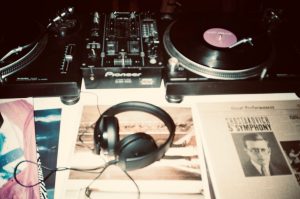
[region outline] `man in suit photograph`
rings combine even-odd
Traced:
[[[279,175],[290,174],[290,172],[284,165],[280,165],[274,161],[272,161],[272,149],[270,145],[270,140],[268,140],[266,136],[262,133],[248,133],[243,136],[243,144],[244,150],[248,157],[248,160],[243,163],[243,169],[246,177],[247,176],[268,176]]]

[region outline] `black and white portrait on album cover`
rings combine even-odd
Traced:
[[[264,132],[262,133],[233,133],[232,135],[239,157],[244,173],[246,177],[261,176],[266,176],[285,175],[292,174],[283,155],[277,142],[273,132]]]

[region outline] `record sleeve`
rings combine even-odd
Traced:
[[[299,198],[300,194],[299,183],[299,171],[297,167],[293,166],[288,155],[292,149],[298,153],[300,149],[299,130],[299,110],[300,104],[299,100],[283,100],[281,101],[244,101],[209,103],[195,103],[192,109],[195,122],[196,135],[203,145],[203,151],[205,156],[216,198],[223,199],[257,198],[264,199],[272,199],[276,198],[284,199]]]

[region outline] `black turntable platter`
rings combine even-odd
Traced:
[[[40,35],[42,31],[41,29],[42,25],[40,25],[37,21],[30,19],[32,20],[20,21],[19,19],[15,19],[15,20],[12,19],[8,21],[1,21],[2,26],[6,28],[1,28],[0,35],[0,41],[1,47],[0,52],[0,56],[7,51],[13,48],[22,44],[27,44],[37,39],[39,35]]]
[[[169,25],[164,35],[164,43],[166,50],[171,57],[176,57],[183,67],[199,75],[216,79],[244,79],[260,75],[263,68],[267,66],[272,56],[272,46],[267,33],[260,23],[256,21],[247,19],[236,18],[229,16],[199,16],[201,17],[185,18],[183,17]]]
[[[27,20],[23,22],[18,20],[10,20],[1,24],[6,28],[0,31],[0,37],[0,76],[0,81],[7,77],[24,68],[35,60],[44,49],[47,43],[47,36],[42,32],[44,31],[42,27],[38,22],[31,20]]]

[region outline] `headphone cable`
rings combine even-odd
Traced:
[[[99,96],[96,94],[92,92],[84,91],[80,91],[80,93],[94,95],[96,98],[96,105],[99,115],[100,117],[101,115],[101,111],[99,105]]]
[[[107,168],[113,165],[116,165],[118,161],[116,160],[112,160],[108,162],[103,166],[101,166],[93,168],[88,168],[84,169],[72,167],[58,167],[53,169],[45,166],[40,165],[36,162],[28,160],[22,160],[15,166],[13,175],[16,182],[23,187],[30,188],[34,187],[44,182],[54,173],[60,171],[72,170],[75,171],[90,173],[98,173],[98,174],[89,184],[86,188],[85,191],[85,196],[90,197],[92,190],[91,192],[90,186],[98,179],[99,179],[104,172]],[[42,166],[40,167],[47,170],[51,172],[45,176],[43,180],[33,184],[28,185],[21,183],[17,176],[17,173],[19,166],[24,163],[29,163],[34,164],[38,166]],[[129,175],[127,171],[121,169],[126,175],[134,184],[137,190],[138,198],[139,199],[140,199],[140,191],[139,187],[133,178]],[[99,172],[95,172],[95,171],[101,169]]]
[[[92,172],[100,169],[105,170],[106,165],[93,168],[89,168],[83,169],[79,168],[67,167],[58,167],[53,169],[48,167],[44,166],[41,165],[41,169],[42,168],[51,172],[45,176],[43,180],[45,182],[52,174],[58,171],[74,170],[75,171],[91,173],[95,173],[96,172]],[[36,162],[28,160],[21,160],[14,168],[14,174],[13,172],[14,179],[18,184],[22,186],[27,188],[31,188],[40,184],[43,183],[42,181],[36,182],[38,183],[28,185],[21,182],[20,181],[17,176],[17,172],[20,165],[24,163],[30,163],[39,166],[39,164]],[[113,164],[112,162],[111,164]]]
[[[91,199],[90,194],[91,196],[92,190],[90,188],[91,185],[98,179],[99,179],[104,172],[108,167],[112,165],[116,165],[118,161],[116,160],[111,160],[113,161],[109,161],[106,165],[94,179],[89,184],[86,188],[85,191],[85,196]],[[138,185],[135,181],[129,174],[127,171],[120,168],[127,177],[132,181],[135,186],[137,190],[137,199],[140,199],[140,195],[141,193]]]

